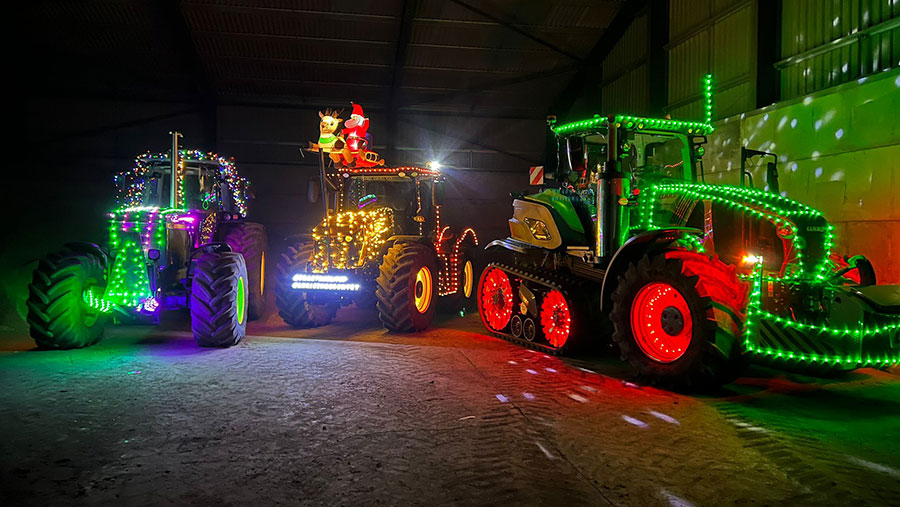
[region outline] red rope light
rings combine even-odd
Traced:
[[[631,327],[636,343],[645,355],[660,363],[671,363],[682,357],[689,347],[692,336],[692,317],[687,302],[679,291],[669,284],[662,282],[651,282],[640,289],[631,307]]]
[[[513,307],[513,290],[508,276],[498,268],[492,268],[484,275],[479,292],[482,318],[488,328],[498,332],[505,328],[511,318]]]
[[[559,290],[552,290],[545,296],[541,305],[541,323],[544,334],[548,341],[553,347],[558,348],[562,347],[568,339],[571,329],[571,316],[568,304],[563,295]]]

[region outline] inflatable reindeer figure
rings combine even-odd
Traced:
[[[320,122],[319,127],[320,133],[318,142],[310,144],[309,148],[313,151],[322,151],[330,155],[334,160],[334,155],[339,154],[340,150],[344,148],[344,143],[340,135],[336,132],[342,120],[339,115],[343,112],[330,109],[326,109],[325,113],[319,112]]]

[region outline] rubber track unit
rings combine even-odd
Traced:
[[[573,306],[569,308],[573,315],[572,322],[579,318],[584,318],[586,314],[577,304],[580,300],[577,296],[573,298],[573,293],[577,294],[587,289],[590,283],[573,276],[569,276],[545,269],[533,268],[526,270],[499,263],[490,263],[484,269],[484,273],[493,268],[497,268],[520,279],[544,286],[549,289],[556,289],[563,293],[567,301]],[[521,338],[517,338],[508,333],[500,333],[486,329],[493,335],[521,346],[554,355],[566,354],[577,348],[579,344],[579,337],[576,330],[561,348],[556,348],[547,344],[530,341]],[[541,323],[535,322],[539,327]],[[480,298],[480,293],[475,296]],[[599,284],[596,289],[599,291]]]
[[[243,276],[245,285],[247,281],[246,265],[241,254],[231,252],[205,253],[197,260],[192,281],[190,310],[192,331],[197,344],[204,347],[227,347],[237,344],[246,334],[246,319],[239,323],[236,302],[239,278]]]
[[[267,249],[267,233],[265,227],[261,224],[253,222],[244,222],[231,224],[225,228],[224,240],[235,252],[239,253],[244,257],[247,268],[248,282],[247,288],[248,306],[248,319],[255,320],[261,318],[265,311],[265,295],[260,290],[260,276],[266,276],[262,271],[262,258]]]
[[[100,340],[107,317],[101,312],[91,326],[85,326],[83,319],[87,311],[83,298],[84,282],[93,278],[97,284],[103,285],[107,261],[99,256],[84,252],[65,250],[40,260],[33,274],[33,280],[29,287],[29,296],[26,303],[28,309],[27,320],[30,327],[30,333],[39,347],[47,349],[71,349],[89,346]]]

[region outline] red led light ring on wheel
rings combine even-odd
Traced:
[[[557,290],[552,290],[545,296],[541,305],[541,324],[544,335],[552,346],[556,348],[560,348],[567,342],[571,329],[571,316],[568,303],[562,293]]]
[[[512,315],[513,305],[513,290],[508,275],[498,268],[490,268],[483,276],[479,295],[482,317],[487,327],[491,330],[499,332],[506,327]]]
[[[691,314],[687,302],[681,293],[670,284],[662,282],[652,282],[641,288],[631,306],[630,316],[632,333],[638,346],[649,358],[661,363],[671,363],[682,357],[689,347],[693,331]]]

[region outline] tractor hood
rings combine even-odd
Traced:
[[[763,270],[780,276],[817,278],[824,275],[830,267],[829,252],[832,245],[832,227],[818,210],[782,196],[751,188],[674,182],[662,182],[645,188],[639,199],[637,222],[641,228],[652,229],[671,225],[690,226],[704,231],[703,242],[709,251],[711,247],[725,262],[739,266],[747,263],[746,259],[763,258]]]
[[[371,209],[346,211],[330,215],[312,230],[315,243],[315,250],[311,265],[311,271],[318,273],[334,270],[345,270],[361,268],[380,257],[387,240],[393,233],[394,227],[393,210],[385,207]],[[330,263],[328,253],[330,249]]]

